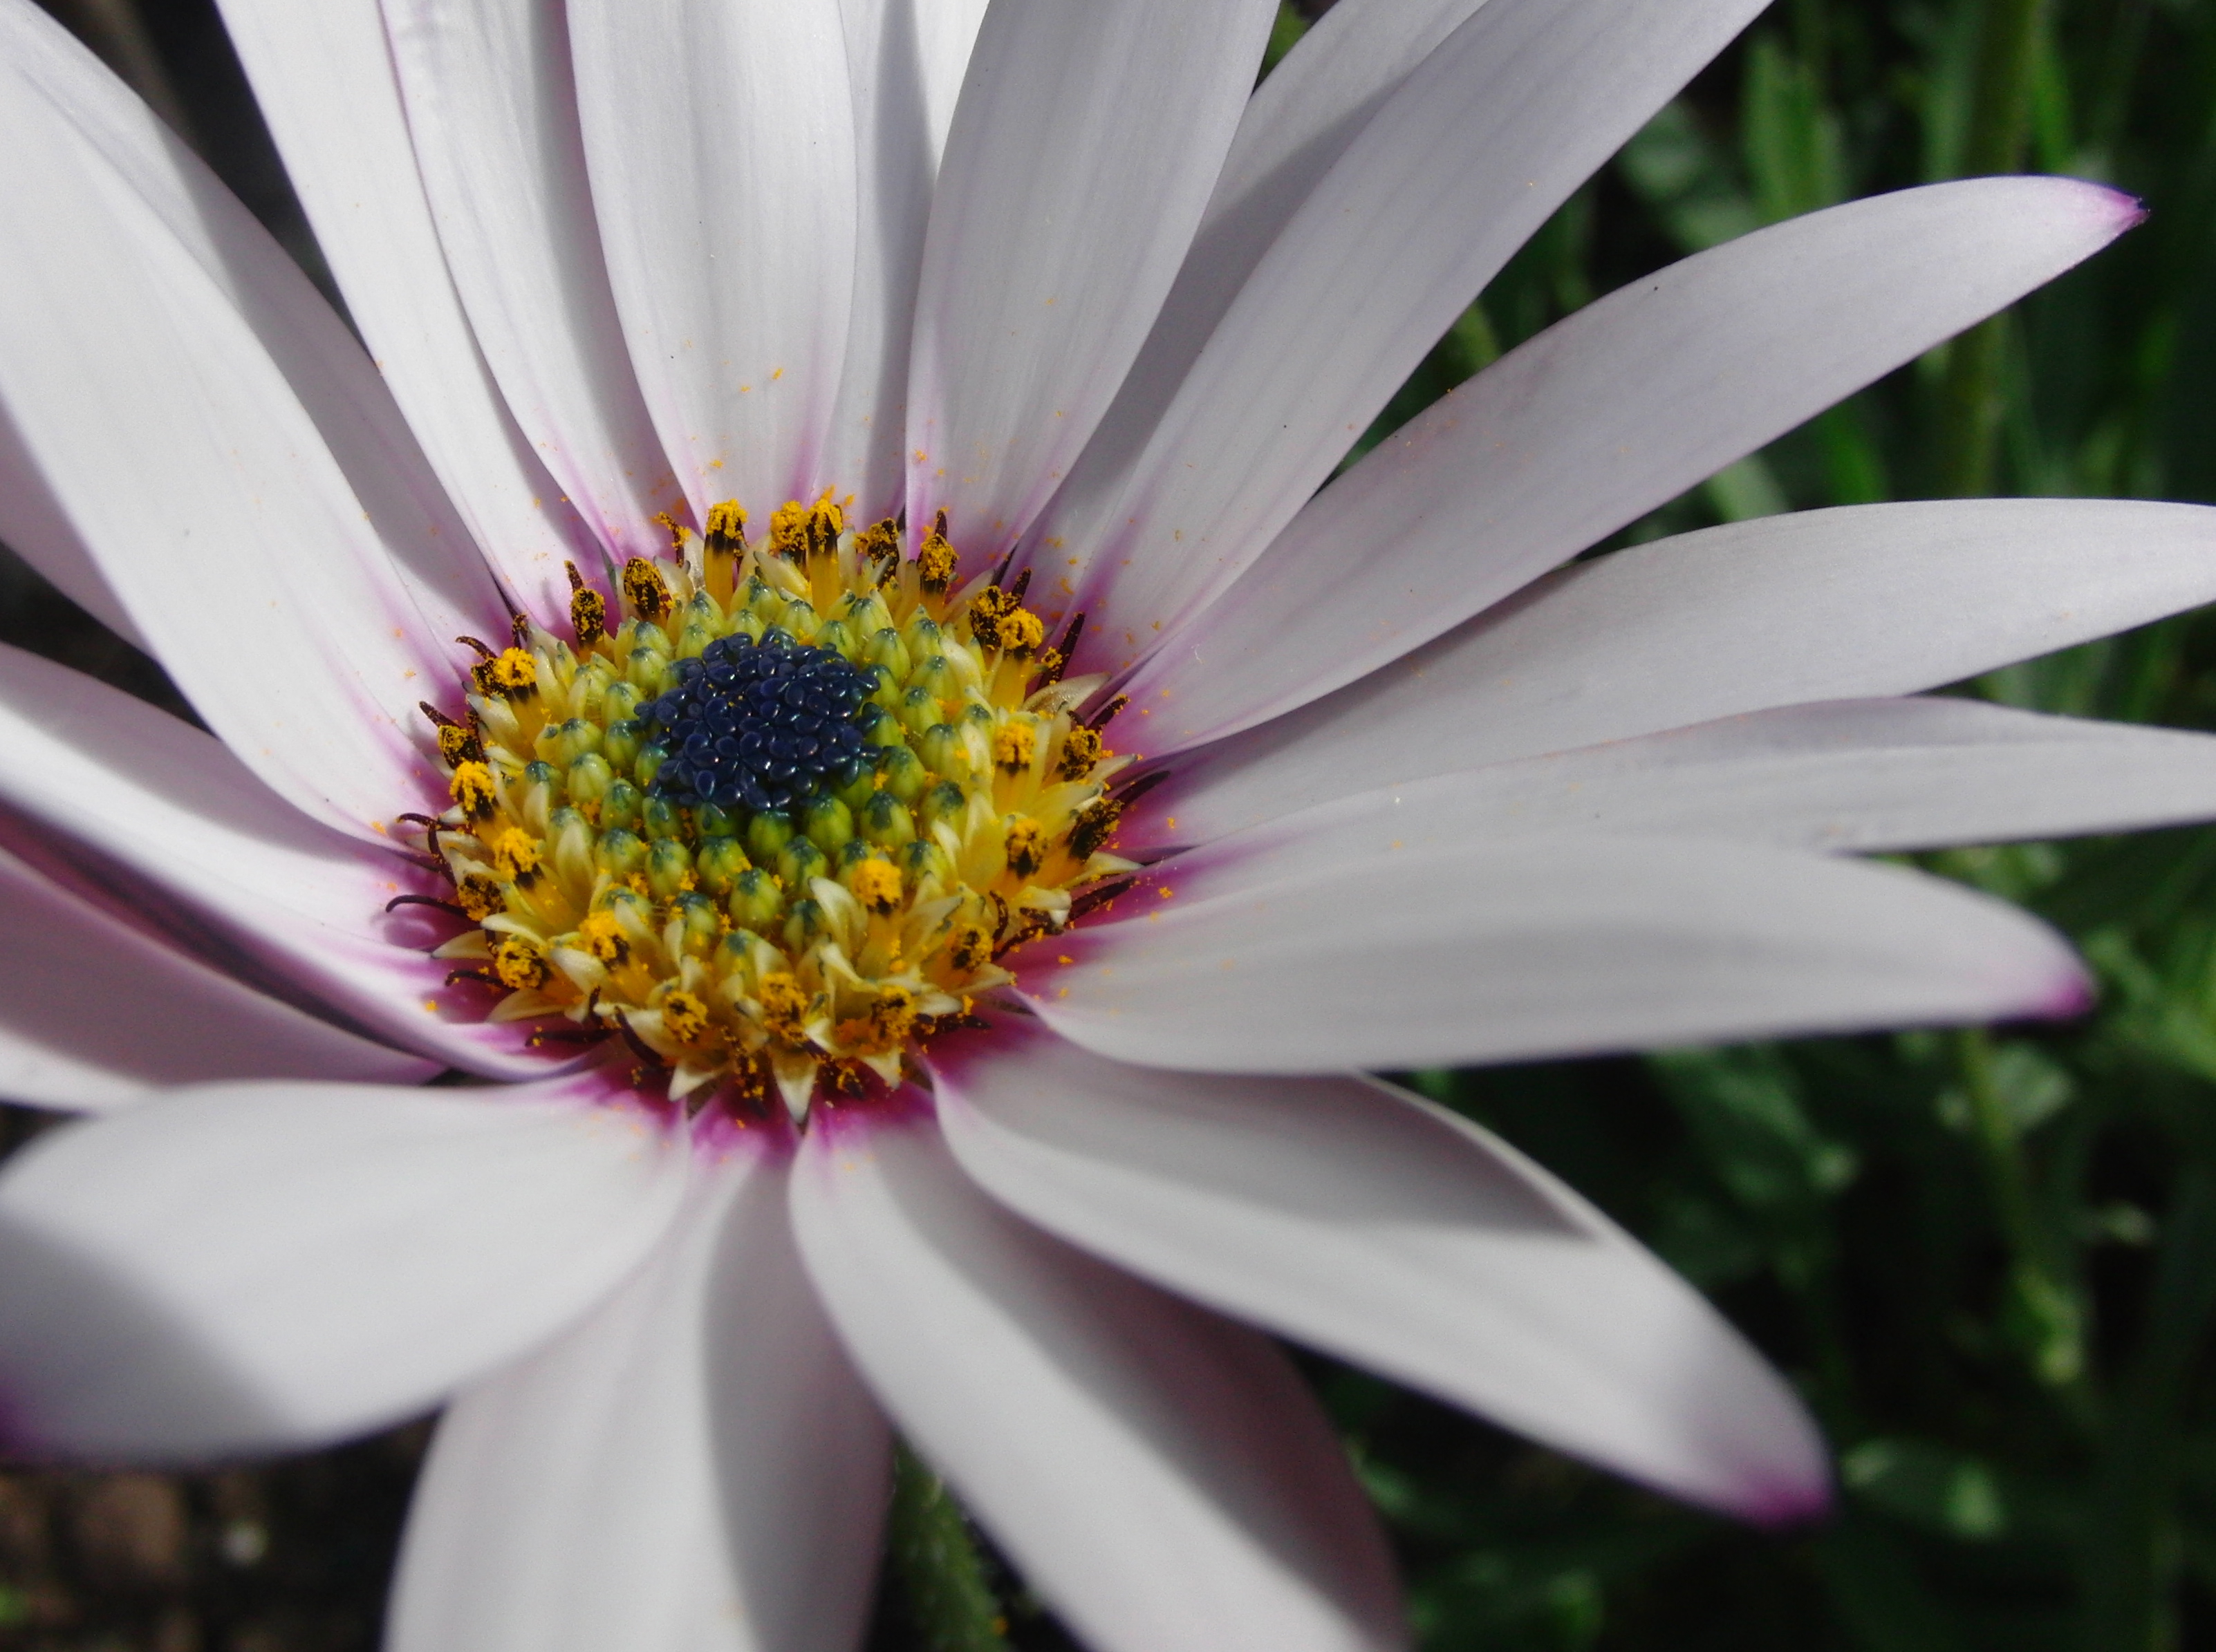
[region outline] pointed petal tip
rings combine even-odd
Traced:
[[[2074,1019],[2089,1012],[2097,1004],[2097,986],[2090,974],[2072,959],[2067,970],[2049,983],[2045,997],[2031,1010],[2035,1018],[2057,1021]]]
[[[2109,221],[2112,235],[2120,236],[2137,227],[2147,219],[2151,212],[2143,199],[2106,184],[2084,181],[2080,185],[2090,204]]]
[[[1813,1478],[1769,1483],[1756,1488],[1735,1512],[1757,1528],[1773,1533],[1788,1533],[1822,1523],[1831,1516],[1835,1504],[1835,1488],[1827,1470],[1818,1468]]]

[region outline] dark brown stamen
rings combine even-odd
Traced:
[[[1068,917],[1074,922],[1107,905],[1135,887],[1139,879],[1133,877],[1103,884],[1080,893],[1072,899]]]
[[[1094,713],[1082,720],[1084,726],[1097,733],[1106,726],[1129,703],[1129,696],[1117,695],[1106,703]]]

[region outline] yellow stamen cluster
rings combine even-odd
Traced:
[[[439,949],[504,993],[495,1019],[543,1021],[539,1039],[619,1038],[670,1069],[674,1096],[727,1085],[745,1102],[779,1094],[797,1118],[820,1085],[851,1090],[861,1068],[896,1082],[911,1049],[1011,977],[997,961],[1019,942],[1064,927],[1075,894],[1132,868],[1105,851],[1117,814],[1105,784],[1125,765],[1077,715],[1099,680],[1069,681],[1022,593],[977,579],[963,586],[943,515],[908,556],[905,531],[890,520],[854,531],[829,498],[779,507],[764,540],[750,544],[736,502],[711,511],[705,537],[678,530],[668,559],[633,558],[620,572],[619,611],[572,570],[569,642],[520,617],[510,649],[477,648],[465,718],[432,715],[452,803],[427,838],[455,882],[452,905],[477,926]],[[641,710],[678,684],[678,666],[728,636],[760,639],[776,627],[795,645],[830,650],[866,676],[866,697],[854,715],[868,759],[828,777],[790,810],[730,811],[656,791],[665,752]]]

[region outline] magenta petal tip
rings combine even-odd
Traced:
[[[1784,1532],[1817,1524],[1829,1518],[1833,1509],[1836,1494],[1827,1474],[1810,1481],[1773,1483],[1753,1489],[1750,1496],[1734,1511],[1751,1524],[1765,1532]]]

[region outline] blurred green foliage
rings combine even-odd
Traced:
[[[1412,1076],[1417,1087],[1494,1127],[1569,1178],[1709,1293],[1800,1385],[1837,1447],[1840,1512],[1821,1530],[1765,1537],[1675,1508],[1349,1371],[1324,1382],[1407,1556],[1429,1652],[1676,1647],[2127,1651],[2216,1645],[2216,1393],[2207,1356],[2216,1293],[2216,835],[2205,831],[1931,856],[1934,869],[2031,906],[2073,935],[2103,981],[2101,1010],[2077,1025],[1672,1053],[1650,1059]],[[1868,193],[2010,165],[2108,181],[2145,199],[2152,216],[2121,245],[1985,329],[1892,377],[1635,525],[1617,544],[1782,510],[1975,491],[2216,500],[2216,424],[2206,407],[2216,342],[2216,9],[2202,0],[1783,0],[1567,206],[1474,305],[1370,434],[1373,442],[1474,370],[1600,292],[1758,225]],[[1965,691],[2050,711],[2216,728],[2216,620],[2194,616],[1997,673]]]

